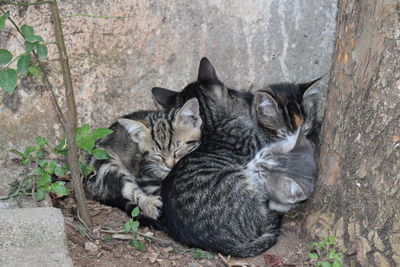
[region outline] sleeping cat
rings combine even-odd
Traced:
[[[97,171],[97,175],[86,180],[86,191],[96,200],[102,203],[118,207],[130,213],[131,208],[139,206],[143,220],[150,221],[159,217],[162,204],[160,196],[160,187],[162,181],[176,162],[196,148],[199,143],[202,120],[199,115],[199,105],[196,98],[188,100],[181,108],[174,108],[167,111],[141,111],[135,112],[120,119],[110,127],[112,134],[98,141],[95,145],[105,148],[111,156],[111,159],[97,160],[93,157],[91,161]]]
[[[246,175],[251,178],[255,185],[263,189],[269,200],[269,209],[281,212],[286,212],[296,207],[301,202],[309,198],[313,192],[317,173],[317,166],[315,156],[315,147],[305,136],[300,127],[294,135],[290,135],[279,141],[269,144],[259,151],[256,155],[247,165],[245,171]]]
[[[315,145],[305,136],[310,134],[314,130],[316,114],[316,109],[315,96],[319,91],[311,86],[316,80],[306,86],[296,85],[283,84],[270,86],[267,90],[257,92],[255,97],[256,109],[256,117],[264,127],[275,130],[278,136],[284,136],[284,138],[276,142],[267,145],[257,153],[255,157],[248,163],[245,170],[246,174],[250,176],[254,182],[264,190],[269,200],[269,205],[270,209],[282,212],[285,212],[297,206],[299,202],[309,198],[313,191],[317,174],[317,168],[315,150]],[[298,98],[289,92],[304,91],[302,99]]]
[[[200,63],[199,72],[197,82],[191,83],[180,93],[160,88],[153,88],[153,94],[157,102],[166,108],[177,106],[188,99],[195,97],[199,100],[200,114],[203,121],[201,145],[188,156],[179,161],[163,181],[161,193],[165,218],[164,222],[170,235],[176,240],[187,245],[234,256],[247,257],[256,255],[266,250],[275,243],[279,231],[280,215],[268,207],[268,200],[264,191],[252,185],[251,178],[247,177],[243,171],[246,165],[262,147],[280,137],[276,131],[263,126],[255,117],[256,112],[252,106],[254,96],[250,93],[241,92],[228,88],[217,78],[215,70],[207,59],[203,58]],[[304,115],[306,110],[302,104],[298,116]],[[302,99],[302,92],[298,91],[292,93]],[[288,113],[293,117],[292,109],[288,109]],[[294,89],[290,86],[288,90]]]

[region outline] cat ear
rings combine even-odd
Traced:
[[[302,83],[298,85],[302,94],[303,94],[303,98],[305,96],[307,91],[313,88],[315,89],[314,85],[320,80],[322,79],[320,78],[318,78],[310,82],[304,83]],[[316,90],[316,93],[318,93],[318,90]]]
[[[198,82],[200,83],[204,82],[208,82],[216,80],[218,80],[215,69],[210,62],[206,57],[203,57],[200,62],[198,74]]]
[[[306,135],[313,129],[315,122],[317,114],[317,100],[319,92],[319,88],[318,88],[314,85],[322,78],[319,78],[315,80],[308,83],[300,84],[299,87],[303,94],[303,102],[302,104],[304,108],[305,114],[305,120],[302,127]]]
[[[176,103],[176,98],[179,93],[179,92],[174,91],[167,89],[158,87],[154,87],[153,89],[152,87],[152,93],[157,103],[163,107],[163,108],[167,109],[175,107]]]
[[[266,92],[260,91],[256,92],[254,100],[257,116],[258,121],[265,127],[271,130],[277,131],[279,133],[283,133],[286,128],[284,123],[284,119],[280,111],[277,103],[271,95]]]
[[[307,197],[302,187],[293,179],[282,175],[279,179],[266,179],[265,185],[272,199],[277,199],[280,203],[285,204],[294,204],[302,201],[308,198]]]
[[[133,140],[134,141],[140,145],[144,143],[149,132],[149,129],[142,123],[141,122],[123,118],[118,120],[118,121],[130,134]]]
[[[196,128],[200,129],[202,122],[200,115],[199,106],[199,104],[197,98],[193,98],[189,100],[181,107],[176,116],[176,126],[186,128]]]

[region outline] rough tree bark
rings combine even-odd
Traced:
[[[314,239],[320,239],[329,235],[334,235],[345,254],[345,263],[349,266],[400,266],[400,39],[400,2],[391,0],[360,1],[354,0],[339,0],[337,38],[332,67],[324,122],[321,134],[320,161],[320,172],[316,192],[309,206],[310,212],[307,216],[304,226]]]

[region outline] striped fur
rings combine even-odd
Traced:
[[[139,111],[126,116],[120,119],[110,127],[113,133],[97,142],[96,146],[105,148],[111,154],[111,159],[103,160],[96,160],[93,156],[89,162],[94,165],[97,171],[97,175],[86,180],[86,190],[90,196],[99,202],[118,207],[128,212],[136,206],[140,208],[143,220],[157,219],[160,215],[162,204],[160,196],[161,183],[174,165],[182,158],[198,146],[200,137],[201,118],[199,116],[199,108],[197,99],[190,99],[180,108],[175,108],[168,111]]]
[[[284,138],[279,141],[268,144],[258,152],[256,156],[246,165],[246,174],[251,177],[253,182],[263,190],[269,199],[269,205],[270,209],[282,212],[285,212],[298,206],[300,202],[304,201],[310,197],[314,189],[317,173],[317,169],[315,145],[307,138],[305,134],[312,132],[315,126],[316,110],[315,97],[317,90],[311,86],[317,81],[306,84],[283,84],[270,86],[266,91],[257,91],[254,104],[256,112],[256,116],[263,126],[275,130],[276,134]]]
[[[159,88],[154,88],[153,93],[158,103],[167,108],[178,105],[190,98],[195,97],[199,100],[201,117],[203,121],[202,136],[202,142],[198,149],[177,163],[162,183],[162,196],[166,227],[169,234],[178,241],[187,245],[217,252],[228,255],[246,257],[257,255],[272,246],[276,241],[280,224],[280,215],[268,206],[269,201],[264,189],[257,186],[246,173],[246,165],[262,147],[281,137],[274,125],[267,126],[257,119],[257,106],[253,106],[254,98],[251,93],[240,92],[227,88],[218,79],[214,69],[207,59],[203,58],[200,64],[197,82],[190,84],[182,91],[178,93]]]
[[[264,251],[275,243],[279,229],[280,217],[277,213],[268,209],[268,200],[263,193],[252,185],[250,180],[244,173],[245,164],[249,162],[259,149],[272,140],[272,135],[267,129],[260,127],[253,117],[254,112],[252,107],[253,95],[249,93],[243,93],[227,88],[217,79],[215,71],[207,59],[203,59],[200,64],[198,81],[187,86],[182,92],[174,94],[158,88],[153,90],[156,100],[165,107],[177,105],[193,97],[199,98],[200,112],[203,121],[202,136],[202,143],[193,153],[179,161],[162,183],[162,197],[164,205],[165,223],[169,234],[175,239],[187,245],[234,256],[246,257],[255,255]]]

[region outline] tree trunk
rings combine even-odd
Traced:
[[[320,172],[315,195],[309,204],[310,213],[306,217],[305,228],[312,237],[320,240],[329,235],[334,235],[345,254],[345,264],[351,266],[400,266],[400,39],[400,2],[391,0],[360,1],[352,0],[340,0],[337,22],[337,36],[323,126],[322,130],[319,165]]]

